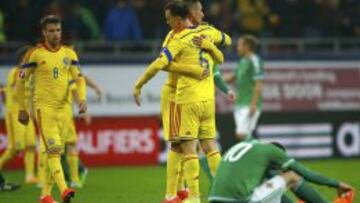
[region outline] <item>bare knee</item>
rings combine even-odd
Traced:
[[[185,140],[187,141],[183,140],[185,141],[181,141],[180,145],[181,147],[181,149],[184,155],[190,155],[197,154],[196,150],[197,142],[196,140]]]
[[[242,133],[236,133],[236,138],[237,138],[239,142],[246,140],[246,136],[247,138],[246,134]]]
[[[171,150],[177,153],[182,153],[182,151],[180,143],[178,143],[172,142],[170,145],[170,150]]]
[[[77,147],[76,143],[67,143],[66,146],[66,153],[69,154],[77,154]]]

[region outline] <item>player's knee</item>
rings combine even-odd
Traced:
[[[284,172],[283,176],[286,180],[289,187],[291,188],[296,186],[301,182],[302,178],[302,177],[295,172],[293,171],[289,171],[285,173]]]
[[[197,154],[196,147],[197,147],[197,143],[196,140],[182,140],[180,144],[182,152],[186,155],[193,154]]]
[[[69,143],[67,144],[66,145],[66,153],[69,154],[77,154],[77,147],[76,143]]]
[[[177,153],[182,153],[182,152],[181,148],[180,143],[171,143],[170,147],[170,151],[171,150]]]
[[[237,134],[236,132],[236,138],[239,140],[237,141],[241,141],[240,142],[245,140],[246,139],[246,135],[247,134],[243,133],[238,132]]]
[[[53,146],[49,147],[46,151],[46,153],[49,155],[58,155],[62,154],[63,150],[63,147],[59,146]]]
[[[201,140],[200,143],[202,149],[205,154],[208,154],[214,151],[217,151],[217,148],[216,141],[213,139],[209,140]]]
[[[25,150],[28,151],[32,151],[32,152],[36,151],[36,146],[30,145],[28,146],[26,146]]]

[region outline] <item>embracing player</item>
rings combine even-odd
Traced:
[[[43,17],[40,23],[44,39],[44,43],[37,46],[28,52],[20,74],[20,78],[17,83],[17,91],[19,99],[19,121],[24,124],[28,124],[29,114],[26,110],[24,98],[24,83],[28,80],[31,75],[34,75],[33,112],[40,135],[40,149],[46,159],[45,182],[42,189],[40,198],[42,203],[54,203],[51,193],[53,184],[55,182],[61,194],[62,201],[66,203],[70,202],[76,192],[68,187],[65,181],[60,159],[60,155],[64,150],[64,143],[63,130],[66,129],[64,120],[67,118],[66,104],[66,100],[69,89],[70,74],[75,80],[78,88],[78,93],[80,100],[79,109],[79,113],[85,113],[87,109],[86,100],[86,88],[85,81],[80,72],[79,63],[77,55],[73,49],[61,44],[61,35],[62,31],[60,18],[52,15]]]

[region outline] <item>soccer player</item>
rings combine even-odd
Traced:
[[[242,57],[237,66],[234,73],[226,76],[226,81],[235,81],[237,98],[236,98],[234,115],[236,127],[236,137],[241,141],[247,139],[255,128],[261,113],[262,105],[262,90],[264,75],[264,67],[263,62],[259,56],[255,53],[258,41],[254,36],[248,35],[244,35],[238,39],[237,46],[237,52]]]
[[[15,89],[15,85],[17,80],[19,71],[19,67],[15,66],[8,74],[6,90],[6,98],[5,102],[6,108],[6,129],[8,137],[8,143],[7,148],[0,158],[0,170],[2,170],[5,164],[14,157],[21,152],[25,152],[24,156],[25,174],[25,182],[31,184],[37,183],[37,179],[35,175],[35,166],[36,144],[36,135],[34,126],[33,119],[29,119],[29,124],[26,126],[21,125],[17,119],[18,109],[19,111],[19,106],[17,101],[17,97]],[[30,111],[31,101],[31,83],[30,81],[25,84],[26,109]],[[20,49],[17,54],[18,59],[18,63],[20,64],[26,52],[30,47],[27,46]]]
[[[308,184],[309,182],[335,188],[341,193],[347,192],[353,190],[352,187],[342,182],[336,181],[311,171],[298,162],[291,158],[287,155],[284,148],[279,143],[267,143],[256,140],[245,141],[235,145],[226,152],[220,164],[217,172],[215,176],[209,198],[210,203],[242,202],[255,203],[280,203],[282,197],[288,187],[299,197],[306,202],[317,203],[327,203],[322,196]],[[279,174],[267,180],[264,176],[270,172],[268,171],[275,168],[283,171]]]
[[[19,98],[20,111],[19,112],[19,121],[26,125],[29,119],[29,115],[24,106],[24,82],[32,75],[34,76],[33,111],[40,134],[40,151],[45,154],[46,162],[45,178],[46,180],[43,186],[40,199],[42,203],[53,203],[54,200],[51,194],[53,182],[55,182],[61,194],[62,201],[66,203],[70,202],[75,195],[75,191],[67,186],[64,176],[61,164],[60,157],[64,150],[64,143],[63,130],[66,130],[64,121],[67,117],[66,105],[69,88],[70,75],[76,82],[78,89],[78,93],[80,100],[79,109],[79,113],[85,113],[87,109],[86,98],[86,90],[85,81],[80,72],[78,57],[74,50],[61,44],[61,22],[58,17],[51,15],[42,18],[40,23],[44,39],[44,43],[37,46],[28,53],[19,75],[21,79],[17,83],[17,90]]]
[[[183,187],[181,174],[182,169],[180,169],[183,155],[180,153],[179,146],[173,143],[172,142],[170,149],[168,153],[167,164],[167,181],[166,198],[164,203],[170,202],[176,202],[174,195],[174,191],[178,191],[178,198],[183,199],[187,196],[187,192]],[[202,3],[198,0],[183,0],[189,9],[189,13],[188,18],[194,26],[198,26],[207,27],[212,31],[213,35],[214,42],[216,45],[220,45],[231,46],[231,39],[228,35],[221,31],[203,22],[204,14],[202,10]],[[169,133],[168,128],[170,120],[169,119],[169,109],[170,103],[169,98],[172,98],[171,101],[173,104],[175,98],[168,95],[167,92],[175,92],[175,88],[166,85],[163,87],[162,98],[162,119],[165,138],[169,137]],[[235,95],[233,91],[229,88],[222,78],[219,69],[219,68],[216,64],[214,67],[214,78],[216,86],[224,93],[227,95],[228,100],[232,101],[235,99]],[[211,178],[211,172],[206,164],[206,158],[204,159],[202,158],[200,163]],[[197,35],[194,39],[194,43],[201,47],[203,38]],[[179,184],[175,185],[177,181]],[[170,91],[167,89],[173,89]]]
[[[170,133],[170,139],[180,142],[181,149],[184,154],[184,176],[189,188],[189,197],[183,202],[200,202],[199,185],[198,179],[199,173],[199,162],[196,149],[198,139],[199,140],[203,150],[207,155],[210,168],[215,172],[217,166],[221,158],[219,153],[216,148],[215,137],[215,113],[214,98],[215,94],[213,74],[214,61],[212,56],[216,55],[217,47],[212,43],[210,52],[206,47],[196,45],[194,38],[197,36],[207,36],[202,40],[207,41],[213,34],[210,28],[201,26],[191,27],[191,23],[187,20],[188,8],[182,1],[171,1],[165,8],[165,15],[168,23],[175,33],[172,39],[163,50],[159,58],[153,62],[140,79],[136,83],[134,91],[135,100],[139,104],[139,98],[142,86],[160,70],[169,64],[173,60],[182,64],[199,64],[209,69],[210,76],[202,80],[198,80],[182,75],[177,76],[174,111],[170,113],[171,126]],[[216,63],[223,63],[219,59]]]

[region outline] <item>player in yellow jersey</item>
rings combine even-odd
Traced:
[[[61,194],[62,202],[69,203],[75,194],[75,190],[68,188],[65,181],[60,159],[60,155],[64,150],[64,135],[63,130],[66,129],[63,121],[67,115],[66,106],[69,87],[70,76],[75,79],[78,89],[78,93],[80,101],[79,108],[79,113],[85,113],[87,109],[86,100],[86,86],[85,81],[81,74],[77,55],[73,49],[69,47],[61,45],[61,22],[58,17],[51,15],[41,19],[41,26],[42,32],[45,42],[28,52],[20,73],[20,79],[17,83],[17,91],[19,98],[19,104],[20,108],[19,115],[19,121],[24,124],[28,124],[29,114],[25,109],[24,98],[24,83],[32,74],[34,78],[33,105],[33,111],[40,134],[40,150],[44,153],[46,158],[45,183],[42,188],[40,201],[43,203],[54,203],[51,193],[53,184],[55,182]]]
[[[6,127],[8,138],[8,144],[7,149],[4,154],[0,157],[0,171],[6,163],[6,162],[15,157],[19,152],[24,152],[25,178],[25,182],[32,184],[37,183],[37,179],[35,176],[35,166],[36,144],[36,135],[34,126],[32,118],[29,121],[29,125],[25,126],[21,125],[17,120],[17,116],[19,108],[17,100],[17,96],[15,90],[15,86],[17,78],[19,71],[19,69],[16,65],[8,74],[6,90],[6,98],[7,98],[5,102],[6,106]],[[31,85],[28,81],[25,86],[26,98],[26,109],[30,110]],[[29,47],[24,47],[19,50],[17,54],[19,63],[20,63],[26,52]]]
[[[198,80],[188,77],[182,75],[178,75],[176,86],[175,105],[173,113],[176,116],[170,116],[172,130],[170,130],[173,141],[180,141],[182,151],[185,155],[184,170],[185,176],[190,190],[189,194],[191,198],[184,201],[191,202],[199,202],[198,181],[199,165],[196,153],[196,141],[199,137],[205,153],[211,151],[211,155],[208,156],[210,165],[214,163],[217,164],[220,156],[214,145],[215,132],[214,109],[214,81],[213,77],[206,78],[202,80]],[[194,40],[195,36],[206,36],[212,40],[212,33],[210,28],[202,26],[190,27],[191,23],[187,21],[188,9],[184,3],[179,1],[173,1],[166,6],[165,13],[167,19],[167,23],[171,26],[176,34],[163,50],[159,58],[153,62],[145,73],[138,81],[133,92],[138,104],[141,87],[159,70],[166,66],[172,61],[179,62],[183,65],[188,64],[198,64],[206,67],[209,71],[210,75],[213,76],[213,66],[214,62],[209,52],[199,47]],[[191,109],[187,108],[192,114],[195,113],[194,118],[189,118],[193,115],[187,115],[186,119],[180,118],[179,114],[183,113],[182,107],[183,103],[193,103],[199,100],[199,104],[194,104],[195,108]],[[218,160],[211,161],[209,157],[216,157]],[[183,91],[187,91],[187,99],[185,95]],[[194,121],[190,125],[189,121]],[[194,152],[192,146],[193,143],[194,144]],[[212,44],[213,49],[216,46]],[[185,172],[191,169],[191,172]],[[189,128],[188,132],[185,127]]]

